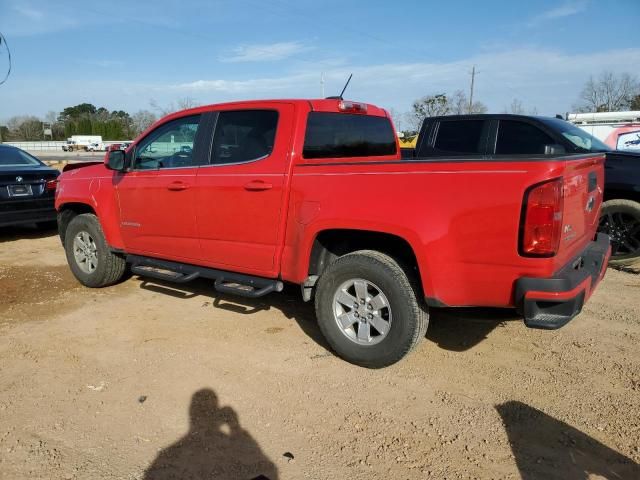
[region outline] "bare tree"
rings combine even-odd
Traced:
[[[160,116],[165,116],[171,113],[181,110],[192,108],[198,106],[198,102],[194,99],[190,97],[184,97],[177,100],[177,102],[172,102],[165,106],[160,105],[155,99],[151,99],[149,102],[151,109],[159,112]]]
[[[629,108],[634,96],[640,94],[640,85],[635,77],[627,73],[617,75],[610,71],[603,71],[596,80],[592,75],[582,89],[577,109],[583,112],[592,112],[621,111]]]
[[[485,113],[487,108],[482,102],[478,101],[474,102],[470,110],[468,100],[466,95],[462,90],[458,90],[449,96],[443,93],[426,96],[414,102],[412,106],[412,114],[419,123],[426,117],[438,116],[454,114],[479,113]]]
[[[514,98],[508,109],[505,109],[505,113],[509,113],[518,115],[522,115],[525,113],[525,109],[521,100]]]
[[[133,125],[135,131],[135,135],[139,134],[145,130],[157,120],[157,118],[155,114],[148,110],[141,110],[132,115],[132,119]]]
[[[53,125],[57,120],[58,114],[57,112],[50,110],[52,111],[48,111],[44,118],[44,121]]]
[[[389,107],[388,112],[392,120],[396,130],[397,132],[403,131],[403,115],[395,109],[394,108],[390,108]]]
[[[31,116],[16,116],[9,119],[7,123],[10,139],[21,141],[42,140],[43,138],[43,131],[42,122],[37,117]]]
[[[451,112],[454,114],[459,115],[468,113],[469,107],[469,102],[465,93],[461,90],[456,90],[453,94],[450,99],[451,108]]]
[[[188,108],[193,108],[199,105],[197,101],[194,99],[190,97],[184,97],[177,100],[177,105],[179,110],[190,109]]]

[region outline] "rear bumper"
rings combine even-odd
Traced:
[[[565,325],[581,311],[583,306],[605,274],[611,251],[609,239],[607,235],[599,233],[595,241],[590,242],[580,255],[550,278],[539,278],[523,277],[516,281],[515,302],[518,309],[524,317],[525,325],[531,328],[556,329]]]
[[[32,204],[22,205],[15,209],[9,208],[3,208],[0,212],[0,227],[14,225],[27,224],[31,223],[55,221],[57,217],[57,213],[54,207],[54,201],[52,199],[44,205],[40,202],[33,202]]]

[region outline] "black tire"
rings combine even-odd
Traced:
[[[640,203],[631,200],[621,199],[614,199],[604,203],[602,207],[600,220],[599,231],[607,234],[611,237],[612,249],[612,254],[609,264],[615,266],[631,266],[640,260]]]
[[[125,259],[111,251],[105,239],[103,231],[97,217],[93,214],[79,214],[71,220],[66,230],[64,243],[67,260],[72,272],[79,282],[88,287],[97,288],[108,286],[116,283],[122,279],[126,271],[126,263]],[[95,245],[95,258],[96,262],[95,269],[89,272],[84,270],[74,253],[74,241],[80,233],[87,233]]]
[[[378,251],[362,250],[342,256],[329,265],[318,280],[315,298],[315,306],[319,327],[327,341],[338,356],[351,363],[369,368],[382,368],[396,363],[409,353],[419,342],[425,336],[428,324],[428,310],[420,292],[417,280],[407,274],[393,258]],[[348,336],[361,328],[359,323],[354,323],[348,332],[339,326],[334,304],[335,296],[342,287],[355,279],[362,279],[375,287],[387,297],[389,307],[388,314],[391,318],[387,332],[376,344],[361,344]]]

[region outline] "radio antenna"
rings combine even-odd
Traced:
[[[343,95],[347,88],[353,75],[353,73],[351,73],[339,96],[339,97],[342,101],[343,98]]]

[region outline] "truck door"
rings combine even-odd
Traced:
[[[283,220],[286,208],[284,204],[293,129],[294,105],[281,103],[261,104],[260,109],[222,110],[218,112],[208,165],[201,167],[198,173],[195,203],[199,239],[204,263],[209,266],[265,276],[275,275],[277,268],[275,257],[284,233]]]
[[[201,115],[193,115],[172,120],[157,127],[133,147],[131,170],[117,177],[116,184],[120,211],[121,229],[127,252],[182,261],[198,261],[201,255],[196,226],[195,197],[196,172],[208,152],[206,137],[210,138],[210,134],[203,125],[207,123]]]

